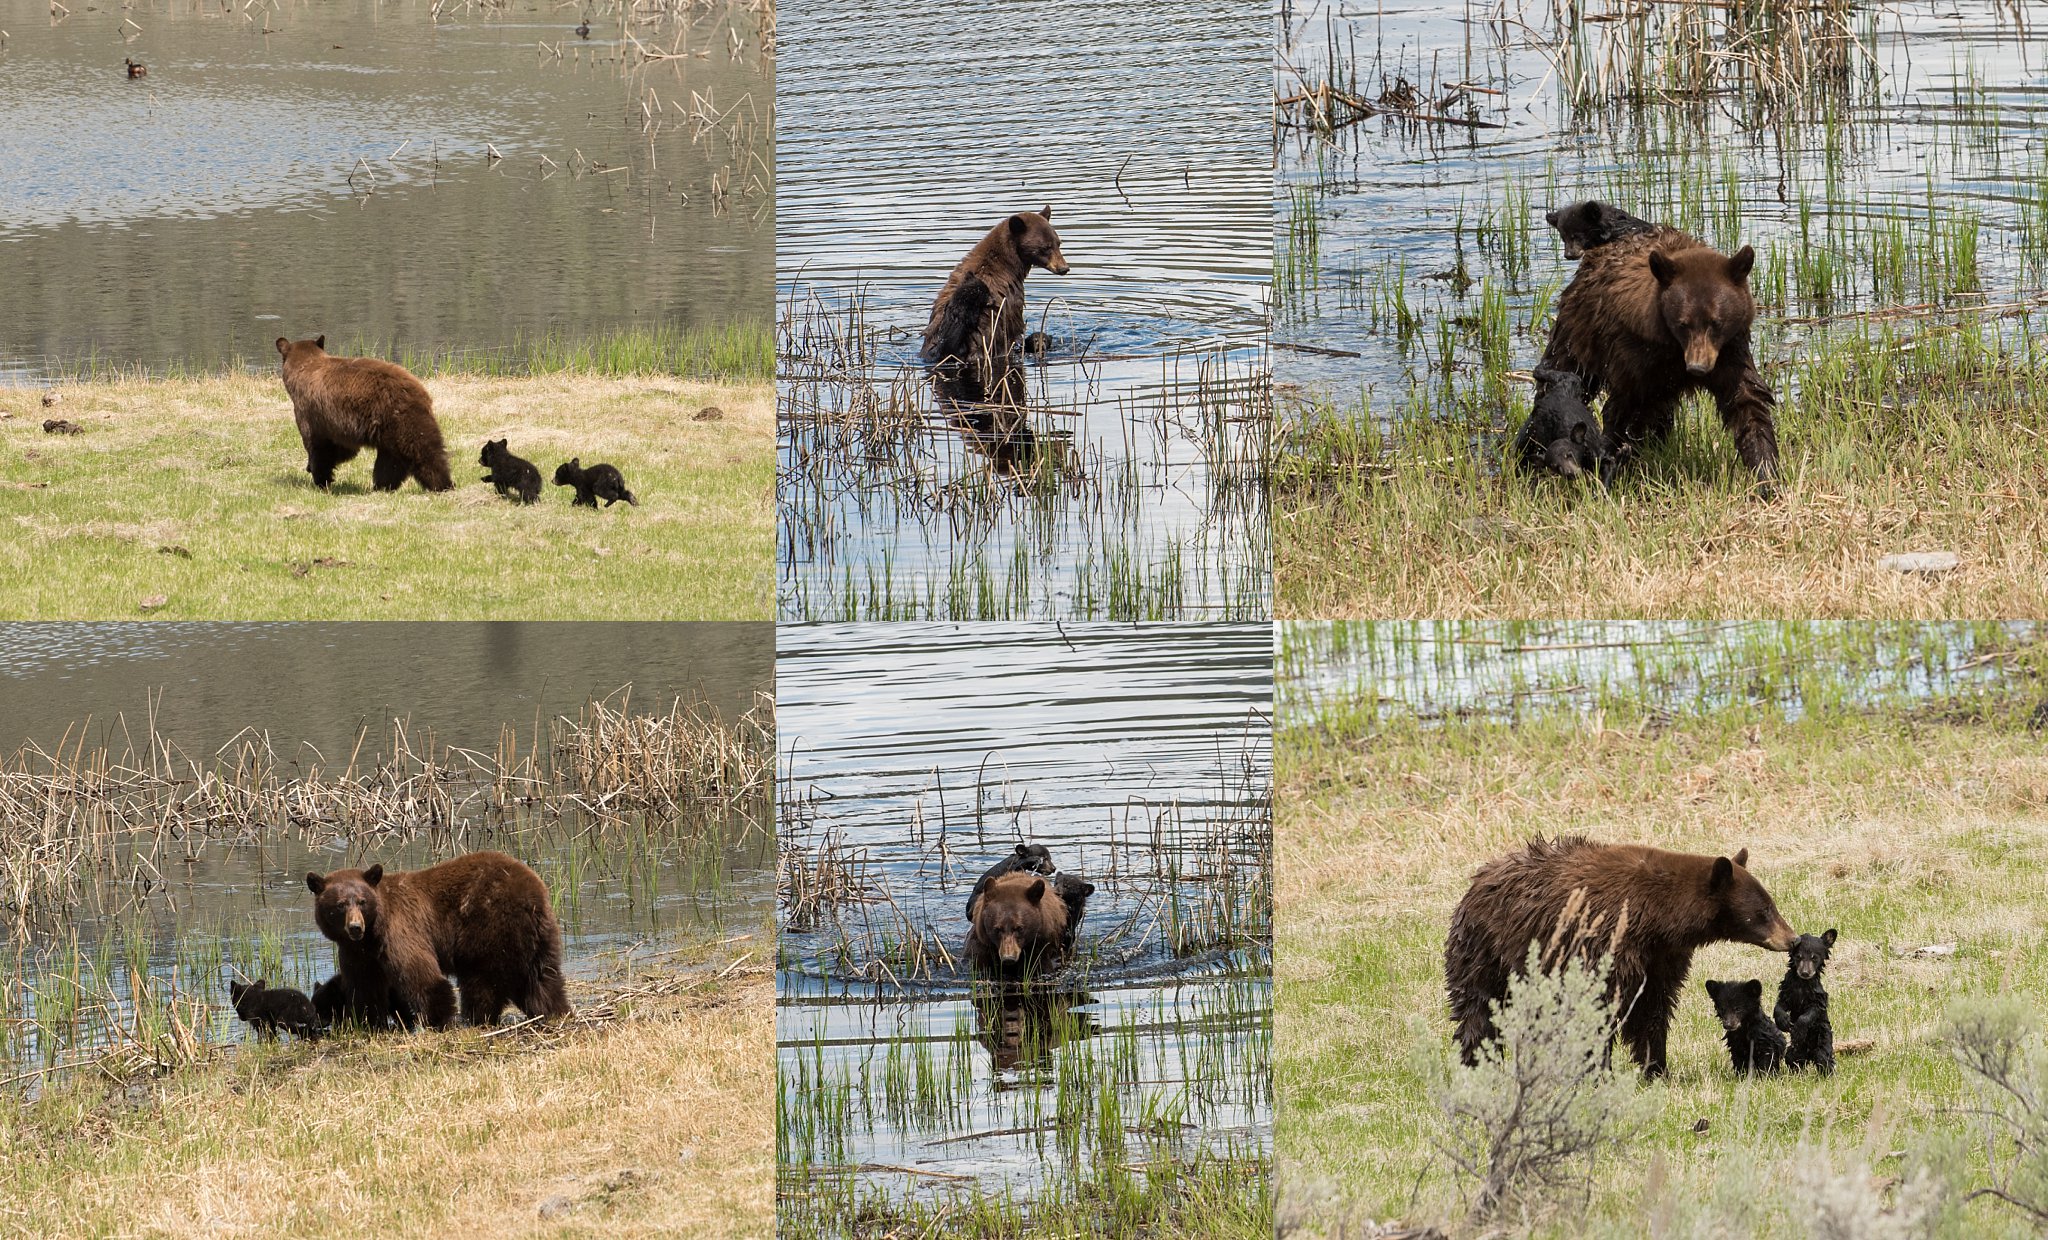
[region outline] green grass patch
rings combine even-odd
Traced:
[[[1645,1087],[1653,1113],[1621,1150],[1594,1164],[1590,1196],[1505,1222],[1507,1235],[1705,1235],[1711,1218],[1744,1217],[1742,1234],[1803,1236],[1814,1198],[1806,1183],[1816,1159],[1880,1177],[1863,1191],[1888,1204],[1915,1151],[1942,1143],[1959,1151],[1957,1193],[1988,1183],[1982,1143],[1970,1144],[1969,1092],[1940,1026],[1959,997],[2016,996],[2037,1007],[2048,986],[2048,757],[2029,725],[2039,686],[2030,666],[2015,668],[2004,695],[1976,686],[1962,698],[1852,702],[1802,712],[1738,700],[1692,713],[1616,693],[1551,709],[1532,698],[1510,715],[1343,710],[1299,715],[1277,735],[1276,1152],[1283,1224],[1307,1235],[1359,1234],[1360,1220],[1400,1220],[1469,1235],[1470,1191],[1436,1154],[1430,1066],[1452,1052],[1441,962],[1449,916],[1476,866],[1542,832],[1721,854],[1748,847],[1751,867],[1798,930],[1842,933],[1827,974],[1837,1041],[1868,1040],[1868,1049],[1842,1055],[1837,1073],[1742,1080],[1732,1074],[1702,981],[1763,979],[1767,1004],[1784,972],[1784,957],[1726,944],[1697,953],[1672,1026],[1669,1080]],[[1952,1206],[1937,1235],[2032,1235],[2018,1213],[1983,1198]]]
[[[57,389],[60,403],[45,410],[33,392],[0,393],[0,611],[20,618],[308,619],[768,619],[773,608],[773,387],[768,382],[709,383],[657,374],[628,376],[566,370],[537,375],[445,374],[427,378],[458,486],[445,494],[370,491],[370,452],[343,466],[330,493],[312,488],[286,394],[273,374],[84,383]],[[641,502],[638,508],[574,509],[567,488],[546,487],[540,504],[519,508],[481,482],[477,454],[484,440],[504,436],[548,478],[569,456],[617,464]],[[46,434],[41,423],[54,415],[82,427],[80,435]]]

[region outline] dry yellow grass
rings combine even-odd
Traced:
[[[1689,1210],[1734,1175],[1753,1175],[1776,1195],[1812,1145],[1864,1152],[1882,1172],[1917,1133],[1961,1131],[1962,1079],[1936,1034],[1949,1002],[1961,994],[2048,993],[2048,758],[2039,740],[2016,728],[1880,717],[1755,725],[1720,719],[1610,728],[1550,719],[1390,728],[1333,742],[1282,732],[1278,761],[1276,1079],[1282,1218],[1311,1234],[1332,1234],[1372,1217],[1460,1228],[1468,1203],[1431,1153],[1435,1114],[1415,1057],[1449,1054],[1441,955],[1450,914],[1476,865],[1537,833],[1581,832],[1600,839],[1720,854],[1748,847],[1752,867],[1797,929],[1843,933],[1828,971],[1837,1039],[1874,1039],[1828,1080],[1805,1075],[1745,1083],[1732,1077],[1701,981],[1758,977],[1773,995],[1785,958],[1726,944],[1698,953],[1672,1028],[1670,1079],[1657,1085],[1658,1118],[1627,1150],[1600,1163],[1588,1208],[1508,1229],[1547,1235],[1642,1235],[1655,1209]],[[2005,1234],[2015,1217],[1983,1201],[1968,1208],[1973,1234]],[[1954,954],[1917,956],[1913,949],[1950,943]],[[1772,1227],[1791,1226],[1773,1196]]]
[[[523,1032],[364,1036],[274,1048],[250,1047],[151,1083],[75,1087],[0,1123],[9,1172],[0,1185],[0,1232],[25,1235],[272,1236],[767,1236],[773,1233],[773,986],[762,966],[673,995],[640,999],[621,1019],[536,1036]]]

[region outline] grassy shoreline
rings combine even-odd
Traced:
[[[1757,976],[1774,993],[1784,957],[1721,944],[1696,956],[1672,1028],[1670,1079],[1647,1089],[1653,1116],[1625,1147],[1594,1164],[1591,1195],[1534,1217],[1508,1220],[1505,1234],[1546,1236],[1709,1235],[1740,1206],[1752,1228],[1724,1234],[1806,1235],[1800,1184],[1817,1157],[1840,1169],[1866,1163],[1885,1202],[1921,1140],[1968,1142],[1964,1077],[1938,1033],[1949,1004],[1962,995],[2014,995],[2037,1005],[2048,984],[2039,932],[2048,910],[2048,757],[2028,725],[2038,699],[2037,660],[2007,682],[2010,693],[1782,712],[1744,700],[1691,713],[1606,693],[1596,709],[1557,708],[1535,696],[1508,715],[1452,713],[1425,719],[1333,708],[1282,730],[1276,740],[1278,925],[1275,1084],[1282,1105],[1276,1140],[1282,1226],[1302,1235],[1358,1235],[1364,1220],[1396,1220],[1474,1235],[1468,1194],[1434,1155],[1430,1072],[1450,1051],[1441,956],[1450,912],[1476,865],[1537,833],[1574,833],[1715,854],[1749,847],[1752,868],[1799,930],[1841,929],[1829,975],[1837,1039],[1873,1038],[1869,1052],[1844,1057],[1835,1077],[1734,1078],[1700,983]],[[1938,1235],[2031,1235],[2022,1217],[1986,1199],[1953,1207]],[[1956,1190],[1983,1182],[1981,1142]]]
[[[774,1231],[772,1192],[773,985],[767,967],[729,943],[668,957],[658,969],[621,967],[596,983],[570,986],[579,1016],[562,1028],[339,1036],[316,1043],[244,1044],[154,1078],[114,1079],[83,1072],[26,1106],[0,1112],[0,1231],[25,1235],[693,1235],[770,1236]]]
[[[33,390],[0,392],[0,612],[20,618],[306,619],[771,619],[773,612],[773,386],[769,381],[713,382],[659,374],[606,374],[601,367],[534,374],[430,374],[427,378],[457,481],[454,491],[429,496],[412,483],[392,494],[370,492],[368,452],[342,468],[329,494],[312,488],[284,390],[273,373],[98,381],[57,387],[58,404],[44,408]],[[642,504],[595,512],[570,508],[567,489],[547,487],[540,504],[521,510],[478,480],[477,452],[485,438],[505,436],[548,477],[571,455],[618,464]],[[45,434],[41,422],[55,416],[82,427],[80,435]]]

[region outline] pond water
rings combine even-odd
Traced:
[[[92,750],[105,745],[115,765],[147,766],[150,730],[172,747],[164,778],[192,785],[224,746],[264,736],[282,779],[336,779],[351,762],[361,778],[395,752],[398,719],[412,768],[431,751],[456,806],[453,821],[438,821],[427,802],[345,830],[326,820],[266,821],[255,830],[88,831],[78,809],[64,810],[45,853],[65,853],[64,840],[90,836],[72,910],[56,918],[28,903],[35,840],[5,849],[6,891],[0,895],[0,1065],[108,1045],[134,1016],[134,974],[146,975],[161,993],[226,1003],[226,981],[240,973],[308,990],[332,971],[332,948],[313,925],[304,873],[375,862],[406,870],[482,847],[512,852],[546,880],[565,934],[565,969],[572,978],[592,976],[608,954],[760,932],[773,906],[773,827],[765,793],[731,811],[633,812],[600,818],[572,801],[513,801],[502,810],[466,793],[463,753],[501,754],[505,728],[515,733],[518,757],[550,743],[550,721],[579,718],[593,698],[636,715],[666,715],[677,699],[733,722],[772,689],[773,630],[765,624],[366,624],[220,625],[0,625],[0,719],[7,721],[7,752],[30,742],[69,766],[92,770]],[[46,1026],[64,995],[104,1005],[61,1031]],[[205,1014],[203,1036],[230,1040],[248,1033],[223,1007]],[[35,837],[41,825],[11,817],[0,829]]]
[[[2030,622],[1919,623],[1550,621],[1546,622],[1297,622],[1279,628],[1278,716],[1284,725],[1307,726],[1327,714],[1430,721],[1477,717],[1503,721],[1564,710],[1589,715],[1619,700],[1643,710],[1683,715],[1735,707],[1792,720],[1811,713],[1905,705],[1996,687],[2039,640],[2040,626]]]
[[[1133,1127],[1131,1156],[1263,1158],[1270,1144],[1270,773],[1271,635],[1266,626],[987,625],[785,626],[777,640],[783,890],[777,992],[785,1169],[854,1177],[853,1192],[1038,1194],[1060,1179],[1061,1158],[1100,1128],[1105,1096]],[[1071,965],[1021,997],[976,980],[961,959],[966,901],[978,875],[1021,839],[1046,845],[1062,870],[1093,883]],[[848,877],[859,896],[820,904],[800,898],[801,875],[829,869]]]
[[[834,0],[810,0],[783,11],[779,80],[777,276],[780,300],[782,611],[789,618],[1255,617],[1265,614],[1268,574],[1261,477],[1268,429],[1263,307],[1270,275],[1268,110],[1262,68],[1270,40],[1258,16],[1191,2],[1110,7],[1032,0],[903,11]],[[960,257],[1008,214],[1051,206],[1070,274],[1035,271],[1025,283],[1028,322],[1054,339],[1050,353],[1026,366],[1025,416],[996,435],[940,407],[915,358],[933,298]],[[1018,486],[1019,459],[1057,463],[1060,481]],[[876,402],[891,410],[885,444],[862,417]]]
[[[0,382],[35,383],[80,360],[153,370],[275,364],[272,340],[325,333],[336,346],[428,353],[490,353],[551,335],[582,339],[630,326],[764,323],[771,309],[772,56],[763,58],[757,10],[744,3],[639,7],[629,32],[616,5],[432,5],[416,0],[318,0],[267,9],[192,0],[74,6],[59,16],[40,0],[6,0],[0,82],[0,286],[11,293],[0,353]],[[592,15],[588,40],[572,33],[579,11]],[[128,80],[126,59],[146,65],[147,77]],[[650,61],[642,47],[680,54]]]
[[[1589,196],[1691,231],[1728,252],[1750,243],[1757,249],[1758,353],[1784,397],[1831,341],[1862,333],[1915,332],[1933,315],[1981,308],[1991,331],[2024,336],[2040,307],[2048,254],[2048,142],[2040,125],[2048,48],[2040,28],[2014,26],[2011,8],[1983,1],[1809,7],[1813,57],[1782,57],[1783,35],[1728,36],[1737,13],[1790,15],[1794,8],[1600,3],[1583,6],[1575,40],[1560,40],[1548,4],[1485,11],[1441,5],[1286,5],[1279,11],[1275,91],[1285,101],[1329,83],[1383,112],[1319,135],[1302,123],[1282,125],[1274,195],[1276,267],[1275,385],[1283,425],[1322,415],[1394,427],[1409,416],[1470,420],[1477,441],[1493,442],[1508,428],[1502,373],[1534,365],[1558,294],[1575,270],[1543,213]]]

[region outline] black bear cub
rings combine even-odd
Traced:
[[[1608,203],[1590,199],[1545,213],[1546,222],[1557,229],[1564,244],[1566,258],[1576,260],[1586,251],[1626,236],[1652,232],[1657,226]]]
[[[1589,475],[1605,480],[1610,458],[1604,433],[1588,405],[1582,379],[1573,372],[1539,368],[1535,373],[1536,397],[1530,416],[1516,436],[1515,451],[1525,470],[1547,468],[1569,479]]]
[[[381,1003],[368,1000],[353,990],[344,975],[337,973],[316,987],[311,997],[312,1004],[321,1021],[329,1027],[350,1023],[373,1029],[385,1029],[395,1019],[401,1029],[410,1030],[417,1026],[417,1018],[412,1008],[396,994],[388,994],[386,1001]]]
[[[1799,1069],[1810,1065],[1823,1075],[1830,1074],[1835,1066],[1827,993],[1820,979],[1838,932],[1832,927],[1820,935],[1801,935],[1791,950],[1787,972],[1781,983],[1773,1014],[1774,1024],[1788,1036],[1787,1068]]]
[[[1735,1071],[1739,1073],[1777,1072],[1785,1058],[1787,1041],[1761,1010],[1762,982],[1756,978],[1743,982],[1706,981],[1705,986],[1714,1004]]]
[[[294,988],[268,988],[264,979],[252,983],[230,982],[230,997],[237,1017],[255,1027],[260,1034],[274,1038],[280,1030],[308,1039],[317,1039],[325,1025],[309,997]]]
[[[540,472],[533,463],[510,453],[506,438],[486,442],[481,451],[480,463],[491,470],[481,480],[493,483],[499,494],[525,504],[533,504],[539,499],[542,484]]]
[[[573,458],[559,466],[554,476],[554,485],[575,487],[576,495],[572,505],[595,507],[601,497],[607,508],[621,500],[637,507],[637,498],[626,487],[621,472],[610,464],[601,463],[586,467],[580,466],[580,458]]]
[[[979,897],[994,879],[1009,873],[1026,872],[1049,876],[1057,872],[1049,850],[1046,846],[1019,842],[1013,851],[989,868],[977,881],[970,895],[968,906],[971,911],[975,898]]]

